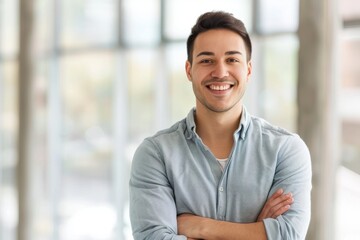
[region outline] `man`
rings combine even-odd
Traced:
[[[196,108],[191,111],[185,119],[143,141],[135,153],[132,165],[130,184],[130,214],[134,239],[305,239],[310,218],[311,167],[308,149],[298,135],[290,133],[248,113],[242,101],[252,71],[251,58],[251,40],[242,22],[226,12],[208,12],[199,17],[187,41],[187,50],[186,73],[196,97]]]

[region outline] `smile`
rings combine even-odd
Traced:
[[[211,90],[220,91],[224,91],[229,89],[233,86],[229,84],[217,85],[212,84],[208,86]]]

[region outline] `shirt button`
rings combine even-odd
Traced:
[[[221,192],[223,192],[223,187],[220,187],[219,190]]]

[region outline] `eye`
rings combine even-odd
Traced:
[[[212,59],[203,59],[199,61],[201,62],[199,63],[206,64],[210,64],[214,62]]]
[[[235,63],[239,62],[239,60],[235,58],[228,58],[226,61],[230,63]]]

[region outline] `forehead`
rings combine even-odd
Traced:
[[[196,38],[194,43],[193,56],[196,56],[199,52],[206,51],[213,52],[217,54],[223,54],[229,51],[238,51],[244,54],[246,54],[245,42],[239,34],[230,30],[224,29],[213,29],[199,34]]]

